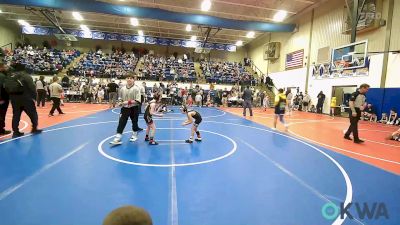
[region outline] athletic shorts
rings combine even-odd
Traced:
[[[275,107],[274,113],[277,115],[280,115],[285,114],[285,109],[282,109],[278,107]]]
[[[153,123],[153,120],[151,115],[146,115],[145,114],[144,119],[147,125],[148,124],[149,125]]]
[[[202,121],[202,118],[198,118],[200,119],[196,119],[193,125],[196,127],[198,127]]]

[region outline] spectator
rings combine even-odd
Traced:
[[[337,101],[336,97],[332,97],[331,99],[330,110],[331,108],[330,113],[330,114],[333,118],[335,115],[335,110],[337,107]]]
[[[226,87],[222,93],[222,104],[224,107],[228,107],[228,92]]]
[[[388,117],[387,113],[382,113],[381,120],[380,119],[379,123],[385,123],[385,125],[388,121]]]
[[[45,108],[46,92],[46,83],[44,81],[44,76],[40,76],[39,80],[37,81],[36,82],[37,101],[37,107],[40,107],[40,102],[43,108],[44,106]]]
[[[61,94],[63,93],[63,89],[61,85],[59,84],[58,83],[59,78],[56,76],[53,77],[53,82],[49,87],[51,100],[53,101],[53,105],[49,113],[49,116],[54,116],[54,111],[57,110],[60,115],[64,114],[61,109],[60,107],[61,99]]]
[[[398,116],[396,110],[397,109],[392,108],[390,111],[389,117],[387,123],[387,124],[394,125],[396,121]]]
[[[316,113],[317,109],[316,109],[315,105],[311,105],[311,107],[309,111],[309,112]]]
[[[260,102],[259,104],[262,108],[263,104],[264,98],[266,94],[265,93],[264,91],[260,91],[259,94],[259,102]]]
[[[101,104],[103,101],[105,93],[104,94],[104,89],[101,87],[100,87],[97,93],[98,100],[98,104],[99,102]]]
[[[306,112],[308,112],[310,103],[311,103],[311,99],[310,94],[309,96],[307,92],[305,92],[303,100],[303,105],[305,113]]]
[[[364,109],[363,114],[363,120],[368,121],[375,121],[376,123],[376,119],[377,119],[375,111],[373,106],[371,105],[373,104],[367,104],[367,107]]]
[[[301,92],[296,95],[298,106],[298,110],[301,111],[302,111],[303,106],[303,102],[304,96],[302,92]]]
[[[317,113],[322,114],[323,110],[323,105],[325,101],[325,93],[324,95],[322,91],[321,90],[317,97],[318,101],[317,99]]]
[[[109,107],[111,108],[115,108],[117,99],[118,97],[118,91],[119,87],[118,84],[115,83],[115,79],[112,79],[111,84],[110,82],[107,86],[109,94]]]
[[[243,93],[243,101],[244,99],[243,106],[243,116],[246,116],[246,108],[248,108],[250,112],[250,116],[253,116],[252,107],[252,95],[253,97],[252,91],[251,91],[249,86],[247,86]]]
[[[268,107],[269,109],[269,97],[266,93],[264,96],[263,103],[263,107],[265,112]]]
[[[195,104],[199,107],[203,105],[202,102],[203,97],[202,96],[200,91],[198,92],[197,93],[195,97]]]
[[[292,103],[293,95],[291,92],[291,90],[289,87],[288,90],[286,92],[286,97],[287,105],[286,103],[287,111],[287,115],[289,115],[289,117],[292,113],[293,107]]]
[[[390,140],[399,141],[400,141],[400,129],[398,129],[398,130],[394,132],[390,135],[388,139]]]

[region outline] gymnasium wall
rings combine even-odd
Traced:
[[[386,81],[385,87],[389,88],[400,87],[400,54],[391,54],[393,53],[389,54],[388,65]]]
[[[19,38],[20,36],[20,32],[17,26],[16,25],[14,26],[0,16],[0,46],[7,45],[5,44],[12,43],[14,48],[15,44]]]
[[[391,37],[390,50],[394,51],[396,50],[400,50],[400,28],[399,24],[400,20],[400,1],[398,0],[394,0],[393,22]]]
[[[293,87],[294,82],[303,92],[306,86],[306,78],[308,49],[308,45],[311,37],[310,64],[317,61],[318,49],[329,46],[330,48],[348,44],[350,41],[350,35],[342,34],[342,25],[345,1],[340,0],[338,1],[325,1],[323,5],[314,10],[313,28],[311,30],[311,12],[307,13],[297,20],[298,24],[298,31],[294,33],[275,33],[263,35],[247,45],[248,55],[261,70],[265,73],[269,73],[277,87]],[[369,77],[365,77],[343,78],[314,80],[309,73],[308,91],[314,103],[318,94],[322,89],[327,97],[324,109],[325,114],[329,112],[329,105],[333,86],[359,85],[362,83],[368,83],[374,88],[379,88],[383,64],[383,54],[376,54],[371,57]],[[385,45],[386,25],[378,29],[358,35],[356,40],[368,40],[368,51],[383,51]],[[389,57],[386,83],[386,87],[400,87],[400,54],[390,54]],[[305,52],[304,63],[304,68],[300,69],[285,71],[285,60],[286,54],[303,48]],[[400,21],[400,1],[395,1],[394,15],[393,20],[393,29],[391,33],[391,50],[400,50],[400,27],[396,22]],[[266,43],[274,41],[281,42],[280,58],[274,62],[269,62],[263,59],[263,48]],[[382,11],[382,18],[387,20],[389,3],[388,0],[383,0]]]
[[[51,36],[27,35],[24,35],[25,39],[29,39],[30,43],[42,46],[43,41],[47,40],[50,44],[53,40],[57,42],[56,48],[63,49],[75,48],[83,52],[87,52],[91,50],[95,50],[97,46],[101,46],[102,50],[106,52],[111,52],[112,47],[120,48],[124,47],[127,51],[131,51],[132,47],[141,48],[146,48],[150,50],[153,50],[155,54],[168,56],[176,52],[180,55],[186,54],[190,54],[190,56],[195,56],[195,58],[199,58],[199,54],[194,54],[194,48],[187,48],[171,46],[152,45],[131,43],[119,41],[109,41],[101,40],[85,39],[81,39],[77,42],[72,42],[71,47],[67,47],[63,41],[56,40],[55,37]],[[217,59],[226,61],[239,62],[243,62],[243,58],[245,57],[245,53],[244,48],[238,48],[236,52],[221,51],[215,50],[211,50],[211,59]]]
[[[262,71],[271,73],[285,71],[285,62],[286,54],[297,50],[304,49],[305,54],[304,63],[306,67],[308,52],[308,45],[311,37],[310,63],[317,62],[318,49],[325,47],[336,47],[350,43],[350,35],[346,34],[342,34],[342,29],[345,0],[340,0],[336,1],[325,1],[324,4],[314,10],[313,27],[311,31],[311,12],[302,15],[295,21],[298,25],[298,30],[293,33],[273,33],[264,35],[251,42],[247,47],[249,56]],[[365,40],[369,41],[368,51],[381,51],[384,49],[386,30],[386,26],[372,31],[357,35],[357,41]],[[281,42],[280,58],[274,62],[269,62],[269,67],[267,61],[263,59],[263,48],[266,43],[275,41]],[[388,12],[388,0],[383,0],[382,18],[386,20]],[[400,11],[400,6],[394,11]],[[395,16],[400,18],[398,14]],[[400,29],[397,25],[396,29]],[[396,32],[398,36],[400,32]]]

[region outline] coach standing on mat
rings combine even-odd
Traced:
[[[354,92],[351,96],[349,103],[350,110],[349,115],[350,121],[350,125],[347,132],[345,133],[344,138],[350,140],[351,140],[350,135],[352,132],[354,139],[354,143],[363,143],[364,141],[360,139],[359,140],[358,131],[358,122],[360,119],[361,115],[361,111],[363,110],[365,103],[366,98],[364,94],[368,92],[370,86],[367,84],[362,84],[359,89],[358,91]]]
[[[249,86],[247,86],[243,93],[243,116],[246,116],[246,108],[249,108],[250,114],[250,116],[253,116],[252,109],[252,95],[253,97],[252,91],[251,91]]]

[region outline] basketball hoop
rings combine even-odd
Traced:
[[[339,60],[341,61],[336,61],[335,64],[336,69],[340,72],[342,72],[344,69],[349,67],[349,63],[343,60]]]

